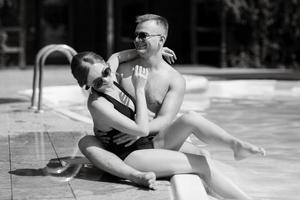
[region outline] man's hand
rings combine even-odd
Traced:
[[[120,133],[116,135],[113,138],[113,142],[119,145],[121,144],[128,143],[124,145],[126,147],[131,146],[134,142],[140,138],[139,136],[135,136],[124,133]]]

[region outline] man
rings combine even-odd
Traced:
[[[118,71],[122,76],[121,84],[127,92],[133,95],[134,91],[133,85],[131,81],[132,70],[135,65],[140,65],[149,68],[149,74],[146,89],[146,98],[149,111],[149,115],[151,120],[150,125],[150,132],[157,133],[169,125],[174,119],[179,110],[183,100],[185,89],[185,80],[182,75],[175,70],[166,62],[164,60],[162,56],[162,49],[167,38],[168,32],[168,25],[167,20],[162,17],[155,15],[148,14],[137,17],[137,24],[135,32],[136,36],[134,40],[134,45],[139,56],[132,61],[120,64]]]

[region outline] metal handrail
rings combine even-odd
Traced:
[[[46,52],[50,49],[51,49],[57,45],[53,44],[50,44],[52,45],[48,45],[39,50],[39,51],[36,56],[34,68],[33,80],[32,91],[31,104],[30,109],[36,110],[34,109],[38,108],[35,106],[36,101],[36,97],[37,81],[37,74],[39,69],[40,61],[41,58],[44,54]]]
[[[52,44],[44,47],[39,51],[36,57],[35,67],[34,70],[33,85],[33,89],[31,101],[31,107],[32,109],[36,109],[35,105],[36,99],[36,92],[37,86],[36,88],[37,74],[37,70],[39,70],[39,84],[38,82],[39,88],[39,93],[38,104],[36,112],[42,112],[42,104],[43,84],[43,70],[46,60],[52,53],[57,51],[62,53],[67,57],[69,62],[71,62],[73,56],[78,53],[74,50],[74,49],[67,45],[63,44]]]

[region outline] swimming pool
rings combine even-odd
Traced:
[[[207,83],[197,77],[192,77],[188,76],[188,90],[185,96],[183,105],[181,109],[181,113],[189,110],[195,110],[201,113],[207,118],[218,124],[235,136],[255,144],[259,146],[263,146],[267,151],[267,157],[252,157],[239,162],[233,161],[231,152],[215,146],[209,146],[205,147],[211,152],[213,158],[221,162],[222,171],[229,174],[243,189],[256,199],[285,200],[291,199],[292,200],[300,199],[298,195],[300,181],[300,150],[299,146],[300,142],[300,81],[253,80],[231,80],[211,81]],[[74,118],[80,117],[90,123],[91,121],[86,106],[86,97],[78,86],[45,87],[44,94],[44,103],[60,112]],[[192,136],[191,140],[195,145],[199,144]],[[29,90],[22,93],[30,94]]]

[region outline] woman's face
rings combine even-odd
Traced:
[[[87,85],[94,88],[94,89],[98,91],[103,92],[107,89],[112,88],[113,84],[113,76],[111,72],[111,70],[107,64],[99,63],[94,63],[90,68],[87,80]]]

